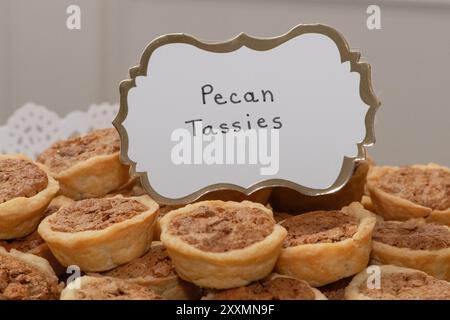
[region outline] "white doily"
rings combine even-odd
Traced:
[[[119,108],[118,104],[111,104],[105,103],[97,105],[92,105],[85,111],[74,111],[61,118],[54,112],[45,107],[31,103],[27,103],[13,113],[4,126],[0,126],[0,153],[21,153],[34,158],[46,148],[54,142],[61,139],[65,139],[72,136],[86,133],[95,129],[106,128],[112,126],[112,121],[116,115]]]

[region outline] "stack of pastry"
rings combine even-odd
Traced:
[[[161,206],[150,198],[134,179],[130,179],[127,167],[119,161],[120,140],[115,129],[104,129],[56,143],[42,153],[35,161],[20,155],[0,155],[0,299],[258,299],[286,299],[309,300],[340,299],[450,299],[450,172],[448,168],[436,165],[399,167],[378,167],[367,161],[358,163],[351,181],[337,194],[311,199],[285,188],[264,189],[247,197],[233,191],[221,191],[208,194],[196,202],[182,206]]]

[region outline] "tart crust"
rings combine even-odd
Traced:
[[[160,220],[162,232],[161,240],[166,247],[178,274],[181,278],[202,287],[222,289],[244,286],[253,281],[261,279],[271,273],[279,254],[282,243],[286,235],[286,229],[276,224],[271,233],[262,240],[240,249],[236,249],[224,252],[213,252],[201,250],[169,232],[169,224],[175,217],[187,216],[200,207],[217,208],[236,210],[249,208],[256,209],[266,214],[273,220],[273,212],[260,204],[247,201],[240,202],[206,201],[185,206],[170,212]]]
[[[7,241],[0,241],[0,246],[2,246],[8,251],[13,249],[17,250],[21,252],[28,253],[36,255],[45,259],[49,262],[55,273],[59,276],[65,273],[66,269],[61,265],[53,255],[48,246],[36,230],[29,235],[23,238],[18,238],[13,240]],[[62,195],[54,198],[52,200],[47,208],[44,213],[45,217],[50,215],[57,211],[61,206],[69,205],[75,201]]]
[[[361,271],[366,267],[370,257],[372,232],[376,222],[375,216],[370,212],[364,209],[361,204],[355,202],[344,208],[341,211],[357,219],[358,223],[357,229],[352,237],[339,241],[331,243],[312,243],[304,244],[283,248],[276,265],[276,271],[281,274],[293,276],[306,281],[311,285],[315,287],[323,286],[343,278],[348,277]]]
[[[373,248],[371,253],[372,263],[377,264],[384,264],[395,265],[420,270],[425,272],[436,278],[450,281],[450,247],[434,250],[417,250],[405,247],[399,247],[387,244],[373,239]],[[439,227],[444,228],[450,233],[450,227],[443,225],[439,225]],[[403,222],[392,221],[390,223],[400,224]],[[425,223],[423,219],[421,223]]]
[[[46,167],[38,163],[35,163],[42,171],[46,173],[48,182],[46,187],[35,195],[31,197],[17,197],[4,202],[0,204],[0,239],[5,239],[5,240],[24,237],[34,231],[42,218],[48,205],[59,189],[58,182],[50,176]],[[10,159],[28,161],[26,162],[34,163],[32,160],[23,155],[0,155],[0,160]]]
[[[362,200],[361,198],[361,203],[365,209],[374,213],[376,213],[373,203],[369,195],[363,195]]]
[[[68,286],[61,293],[60,300],[158,300],[163,298],[154,292],[149,288],[124,280],[115,278],[105,277],[82,276],[74,281],[78,281],[79,288]]]
[[[290,291],[289,288],[281,288],[281,294],[276,292],[271,292],[270,288],[267,289],[267,299],[276,300],[327,300],[326,296],[322,294],[319,290],[310,286],[307,282],[293,277],[273,273],[264,279],[260,280],[260,283],[263,287],[263,288],[254,288],[257,292],[255,295],[254,300],[261,300],[261,297],[257,294],[261,294],[260,289],[264,291],[264,286],[277,279],[284,279],[297,282],[301,286],[301,290],[305,289],[309,291],[305,294],[309,297],[302,297],[302,293],[297,291],[297,287]],[[215,292],[211,292],[202,298],[202,300],[251,300],[251,292],[242,292],[240,291],[247,288],[236,288]],[[254,283],[248,285],[250,291],[252,290]]]
[[[121,163],[120,158],[120,152],[115,152],[111,154],[93,156],[86,160],[77,162],[73,164],[69,167],[59,172],[54,172],[50,167],[49,169],[52,175],[60,184],[60,194],[77,200],[104,196],[108,193],[117,189],[129,181],[129,167]],[[42,154],[37,161],[42,162]]]
[[[47,299],[51,298],[56,299],[59,295],[59,293],[62,289],[62,284],[60,284],[58,279],[48,261],[38,256],[28,253],[24,253],[13,249],[8,253],[4,248],[0,246],[0,255],[8,257],[19,260],[32,268],[37,270],[43,274],[48,279],[47,283],[48,287],[45,289],[50,291],[42,294],[51,296],[46,298],[32,297],[22,297],[22,299]],[[26,286],[29,285],[24,278],[22,285]],[[20,273],[23,271],[14,269],[15,272]],[[24,294],[19,287],[19,293]],[[0,293],[0,301],[2,295]]]
[[[407,220],[413,218],[424,218],[430,222],[436,222],[442,224],[450,225],[450,208],[442,210],[436,210],[413,202],[382,190],[377,184],[378,180],[384,175],[397,169],[399,167],[383,166],[381,167],[373,167],[370,171],[367,184],[375,211],[386,220]],[[411,167],[425,170],[428,169],[440,169],[450,173],[450,169],[446,167],[431,163],[427,165],[412,165]]]
[[[90,230],[75,232],[66,232],[54,231],[50,222],[51,216],[46,218],[39,226],[38,232],[47,243],[50,249],[59,262],[64,266],[77,265],[84,271],[96,272],[109,270],[120,265],[128,262],[143,255],[150,247],[153,235],[154,224],[158,213],[158,204],[147,196],[133,197],[125,198],[119,195],[114,198],[135,200],[146,206],[148,209],[128,219],[111,225],[102,230]]]
[[[367,161],[361,161],[356,164],[354,172],[348,183],[341,189],[337,192],[325,195],[315,196],[307,196],[289,188],[281,187],[274,188],[270,200],[272,206],[274,211],[298,214],[300,213],[321,210],[339,210],[344,206],[348,205],[353,202],[359,202],[363,196],[367,173],[369,170],[369,165]]]
[[[369,289],[374,291],[383,289],[383,275],[403,274],[411,276],[416,274],[422,278],[432,282],[437,282],[444,286],[448,286],[448,296],[444,299],[450,299],[450,283],[443,280],[439,280],[421,271],[392,265],[379,265],[381,277],[380,282],[380,289]],[[365,269],[354,277],[345,290],[345,300],[374,300],[375,298],[361,292],[361,286],[367,285],[368,278],[375,274]],[[410,297],[415,300],[432,299],[442,299],[445,297],[440,297],[433,288],[428,288],[423,296],[418,296],[418,292],[411,292],[414,294]],[[381,297],[380,299],[385,299],[389,300],[398,299],[406,299],[404,298],[398,298],[392,294],[386,294],[385,297]],[[414,290],[419,290],[420,287],[416,280],[413,285],[416,289]],[[399,288],[398,292],[402,293],[406,288]]]
[[[129,282],[138,284],[149,288],[165,299],[174,300],[192,300],[200,297],[200,289],[194,285],[186,282],[180,279],[175,272],[173,265],[162,243],[158,241],[153,241],[150,250],[142,257],[129,263],[107,272],[99,274],[91,274],[97,276],[103,276],[123,279]],[[148,254],[150,259],[153,254],[157,263],[162,264],[167,264],[166,269],[158,273],[156,270],[155,274],[151,274],[151,266],[146,265],[142,259],[145,259]],[[145,271],[139,276],[127,273],[127,269],[132,263],[136,264],[137,268],[149,268]]]

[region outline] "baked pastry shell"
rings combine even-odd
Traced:
[[[377,181],[384,175],[398,169],[398,167],[386,166],[376,167],[371,168],[367,181],[367,185],[369,190],[371,199],[374,207],[374,210],[386,220],[399,220],[403,221],[413,218],[425,218],[429,222],[436,222],[442,224],[450,225],[450,208],[443,210],[434,210],[411,201],[394,195],[384,191],[377,186]],[[441,169],[450,172],[450,168],[431,163],[427,165],[413,165],[410,167],[421,169]]]
[[[4,240],[19,238],[26,236],[34,231],[42,218],[45,211],[50,202],[59,190],[59,184],[49,173],[48,169],[43,165],[35,162],[23,155],[0,155],[0,160],[12,159],[19,160],[24,160],[35,164],[47,174],[48,183],[46,188],[31,197],[17,197],[0,204],[0,239],[6,239]]]
[[[141,196],[139,197],[130,197],[125,199],[134,199],[146,205],[149,209],[127,220],[114,224],[102,230],[91,230],[71,233],[67,232],[60,232],[52,230],[50,222],[51,216],[44,219],[39,226],[38,231],[42,238],[45,240],[56,259],[64,266],[77,265],[84,271],[97,272],[109,270],[121,264],[127,263],[134,259],[143,255],[150,247],[153,236],[153,231],[159,207],[157,203],[147,196]],[[119,195],[118,198],[124,198]]]
[[[76,163],[70,167],[58,173],[52,173],[55,178],[60,182],[61,189],[60,194],[77,200],[82,199],[98,197],[102,197],[108,193],[117,189],[129,181],[129,167],[120,163],[119,152],[109,155],[94,156],[84,161]]]
[[[368,278],[374,274],[366,271],[368,270],[365,269],[355,276],[345,290],[345,299],[348,300],[374,300],[374,299],[360,292],[360,286],[367,282]],[[379,265],[380,270],[381,274],[404,273],[408,273],[412,274],[417,273],[425,273],[418,270],[397,266],[393,265]],[[381,286],[383,283],[381,280]],[[420,297],[417,298],[420,299]]]
[[[188,214],[200,206],[231,208],[238,208],[249,207],[256,208],[266,213],[273,218],[272,211],[260,204],[247,201],[240,202],[206,201],[191,204],[179,209],[171,211],[160,220],[162,230],[161,240],[167,249],[178,275],[183,279],[202,287],[222,289],[244,286],[253,281],[261,279],[270,274],[276,262],[284,239],[287,233],[283,227],[275,225],[272,233],[263,240],[241,249],[218,253],[214,252],[203,251],[177,237],[170,234],[168,229],[171,220],[175,217]]]
[[[378,241],[373,240],[373,248],[371,253],[372,263],[377,264],[395,265],[419,270],[423,271],[436,278],[448,281],[450,281],[450,247],[436,250],[415,250],[408,248],[395,247]],[[446,227],[450,233],[450,228],[446,226],[442,227]]]
[[[365,209],[374,213],[376,213],[376,211],[374,207],[371,199],[370,196],[366,195],[363,195],[362,200],[361,198],[361,203]]]
[[[338,210],[351,203],[360,201],[363,196],[367,173],[369,170],[369,163],[366,161],[360,161],[357,164],[353,174],[348,183],[341,189],[334,193],[317,196],[307,196],[289,188],[281,187],[274,188],[270,200],[271,205],[275,211],[291,213],[295,214],[319,210]]]
[[[275,269],[278,273],[292,276],[307,281],[311,286],[318,287],[328,284],[357,273],[364,269],[367,265],[370,257],[372,232],[376,222],[376,217],[370,212],[364,209],[361,204],[355,202],[346,207],[342,208],[342,211],[351,215],[358,219],[358,227],[356,233],[350,238],[334,243],[325,243],[305,244],[284,248],[282,249]]]

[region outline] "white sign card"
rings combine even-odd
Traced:
[[[299,25],[286,34],[276,38],[260,39],[243,34],[227,42],[206,43],[184,34],[167,35],[154,40],[144,51],[139,66],[130,70],[131,78],[121,84],[121,108],[114,123],[121,136],[122,144],[121,155],[124,162],[132,165],[132,173],[141,177],[142,184],[155,199],[164,203],[185,203],[193,201],[208,192],[221,189],[233,189],[248,194],[265,187],[278,186],[290,187],[307,195],[316,195],[336,192],[351,178],[355,162],[365,158],[365,147],[374,143],[374,116],[379,103],[371,88],[370,65],[359,62],[360,53],[351,51],[343,37],[333,28],[322,25]]]

